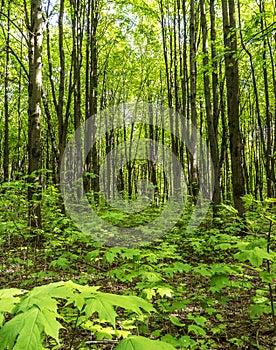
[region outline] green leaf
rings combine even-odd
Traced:
[[[145,280],[149,281],[150,282],[158,282],[162,280],[162,278],[161,274],[156,272],[150,271],[144,271],[140,274],[142,275],[142,279]]]
[[[58,343],[59,339],[58,334],[62,326],[56,319],[61,316],[58,313],[58,299],[64,299],[68,301],[66,305],[73,304],[80,310],[86,312],[83,321],[97,312],[101,321],[105,321],[111,323],[114,328],[117,314],[113,307],[120,307],[141,315],[143,311],[150,312],[155,310],[151,304],[141,298],[134,296],[123,296],[99,292],[97,286],[83,286],[69,281],[63,282],[52,283],[43,286],[35,287],[20,299],[16,295],[26,292],[15,289],[0,291],[3,298],[0,303],[2,307],[3,312],[13,310],[15,316],[0,329],[0,350],[12,349],[23,350],[21,349],[36,350],[42,349],[42,343],[45,334],[55,339]],[[4,319],[0,309],[0,320]],[[6,306],[2,303],[6,300],[7,302]]]
[[[276,279],[276,273],[272,273],[265,271],[261,271],[259,274],[262,280],[262,282],[267,283],[273,283],[273,280]]]
[[[179,346],[179,341],[176,337],[168,333],[163,336],[162,335],[161,341],[172,345],[173,346],[178,348]]]
[[[109,302],[106,302],[102,296],[99,298],[91,299],[87,301],[87,304],[84,310],[88,318],[89,317],[94,314],[93,313],[97,312],[100,319],[108,322],[111,323],[114,328],[115,326],[115,321],[117,314],[114,309],[113,305]]]
[[[157,295],[156,294],[156,288],[145,288],[147,289],[143,289],[143,293],[145,294],[146,299],[151,300],[153,296]]]
[[[11,289],[6,289],[0,290],[0,312],[7,312],[12,313],[12,311],[14,307],[20,300],[19,294],[20,295],[21,295],[27,292],[27,291],[15,288],[9,288]]]
[[[175,262],[173,265],[174,270],[180,272],[189,272],[193,269],[191,265],[186,263],[179,262]]]
[[[37,319],[40,311],[38,307],[33,307],[27,311],[19,314],[5,324],[0,330],[0,349],[5,350],[6,348],[16,350],[28,349],[29,350],[37,350],[42,349],[42,343],[41,334],[42,330],[39,326]]]
[[[112,248],[106,252],[103,257],[103,261],[108,263],[111,264],[114,262],[115,258],[119,252],[120,250],[119,251],[115,248]]]
[[[197,335],[201,336],[206,337],[206,333],[204,329],[202,327],[195,325],[189,325],[188,328],[188,333],[193,332]]]
[[[204,326],[204,324],[208,321],[206,320],[208,319],[203,316],[195,316],[191,314],[188,314],[188,318],[189,320],[193,320],[196,324],[200,326]]]
[[[193,345],[194,346],[197,344],[195,340],[191,339],[190,337],[186,335],[187,336],[182,336],[180,339],[180,345],[185,349],[193,349]]]
[[[271,311],[271,309],[269,305],[263,304],[259,303],[261,304],[255,304],[251,305],[248,309],[250,313],[250,318],[252,319],[257,318],[264,314],[265,313],[270,313]]]
[[[173,324],[180,327],[184,327],[185,325],[185,324],[180,322],[178,318],[172,315],[169,317],[169,318],[172,323]]]
[[[89,299],[95,296],[98,291],[99,287],[97,286],[84,286],[71,282],[73,281],[69,281],[65,283],[64,284],[64,285],[52,291],[52,294],[56,296],[54,297],[66,299],[68,300],[67,304],[73,303],[77,308],[81,311],[86,304],[88,299]]]
[[[25,298],[23,298],[16,308],[16,313],[23,312],[25,312],[34,306],[38,306],[41,310],[45,308],[52,311],[57,312],[57,301],[53,298],[45,293],[45,292],[44,288],[40,287],[36,287],[28,293]]]
[[[133,259],[135,257],[140,257],[141,253],[139,249],[135,248],[127,248],[121,253],[121,257],[124,258],[129,259]]]
[[[216,310],[215,309],[211,307],[207,307],[205,310],[205,311],[208,315],[212,315]]]
[[[212,276],[212,273],[209,268],[206,264],[202,264],[198,265],[198,266],[194,268],[194,272],[203,276],[209,277]]]
[[[89,261],[94,259],[98,257],[100,253],[100,251],[101,250],[98,249],[94,250],[90,252],[88,252],[85,256],[85,260]]]
[[[258,267],[262,265],[264,259],[271,260],[273,260],[273,255],[269,253],[263,248],[255,247],[254,249],[250,250],[244,250],[235,254],[234,257],[240,261],[244,261],[249,260],[252,265],[256,267]]]
[[[58,315],[55,312],[47,310],[48,309],[44,309],[39,313],[38,317],[38,321],[37,319],[38,324],[42,325],[45,333],[46,335],[50,336],[58,342],[59,342],[59,331],[62,327],[63,328],[61,324],[56,319]]]
[[[216,251],[217,249],[226,250],[231,249],[233,247],[232,244],[228,243],[222,243],[215,245],[214,249],[215,247]]]
[[[113,307],[116,306],[129,310],[138,314],[142,314],[141,308],[142,309],[148,312],[155,311],[152,305],[146,301],[138,297],[134,296],[124,296],[105,293],[99,293],[95,294],[91,299],[87,300],[87,304],[84,311],[89,318],[93,313],[97,312],[100,319],[105,320],[115,326],[115,319],[117,315]]]
[[[219,292],[225,287],[230,285],[229,277],[224,274],[214,274],[211,278],[210,284],[211,282],[211,286],[210,290],[213,292]]]
[[[175,350],[175,348],[171,345],[167,343],[160,341],[152,340],[139,336],[134,336],[123,340],[119,343],[115,349],[116,350]]]
[[[191,265],[186,263],[187,264],[185,264],[181,262],[176,262],[174,263],[169,265],[168,267],[162,268],[162,272],[170,276],[172,276],[177,272],[188,272],[192,270],[193,269]]]
[[[167,297],[171,298],[173,293],[173,290],[171,288],[164,286],[160,286],[162,287],[157,287],[157,293],[162,297],[166,296]]]
[[[202,326],[203,327],[207,321],[207,318],[203,316],[194,316],[194,318],[193,319],[198,326]]]

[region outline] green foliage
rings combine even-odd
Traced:
[[[224,62],[226,50],[223,40],[221,2],[215,4],[216,41],[211,40],[211,3],[206,2],[206,13],[202,13],[200,1],[195,5],[195,27],[191,19],[191,2],[166,0],[99,1],[90,2],[51,1],[42,9],[46,27],[43,45],[43,103],[41,125],[41,162],[44,169],[27,176],[28,166],[28,69],[29,29],[27,12],[31,1],[1,1],[1,45],[0,88],[3,100],[0,122],[0,164],[4,166],[6,138],[9,150],[8,171],[11,182],[3,182],[3,171],[0,175],[0,285],[8,289],[0,289],[0,346],[18,349],[49,347],[87,348],[84,340],[87,334],[97,340],[120,339],[133,334],[142,334],[150,339],[134,337],[125,340],[117,347],[158,348],[166,345],[150,338],[157,338],[179,349],[210,349],[228,347],[227,341],[221,346],[216,343],[226,328],[230,338],[228,342],[237,348],[259,346],[242,334],[231,334],[230,307],[238,305],[239,317],[247,327],[235,327],[240,333],[248,329],[247,318],[262,330],[264,324],[275,330],[275,289],[276,273],[275,198],[265,199],[269,184],[275,187],[274,175],[275,159],[275,36],[275,4],[271,1],[238,2],[241,22],[232,33],[239,35],[237,51],[234,56],[239,61],[240,108],[240,123],[246,191],[252,193],[244,197],[246,212],[243,218],[237,216],[237,210],[231,205],[230,152],[228,137],[227,109]],[[206,81],[210,80],[212,107],[217,96],[217,110],[212,111],[217,117],[217,153],[221,161],[221,190],[224,203],[219,206],[217,216],[213,218],[210,211],[205,222],[192,234],[186,232],[186,226],[194,207],[189,194],[183,216],[172,230],[151,245],[133,249],[107,248],[80,233],[63,211],[62,199],[57,186],[60,152],[79,121],[85,119],[94,107],[99,111],[122,102],[141,100],[169,104],[191,117],[192,92],[186,81],[193,77],[196,82],[196,105],[202,134],[208,136]],[[111,208],[101,193],[99,203],[90,202],[103,221],[126,228],[140,226],[146,237],[154,234],[142,226],[158,217],[165,206],[170,184],[175,179],[165,176],[162,167],[156,166],[157,200],[141,212],[130,213]],[[123,141],[139,140],[151,136],[170,148],[173,142],[169,130],[154,127],[152,131],[143,124],[118,128],[114,119],[114,130],[96,141],[96,159],[102,160],[109,151]],[[121,197],[131,202],[137,198],[134,188],[138,179],[153,175],[149,162],[140,159],[133,162],[132,185],[124,181]],[[42,205],[42,229],[31,230],[27,227],[29,203]],[[41,178],[42,197],[27,201],[28,180],[36,177],[38,172]],[[190,156],[176,136],[175,150],[190,181]],[[203,31],[200,16],[207,21],[209,52],[203,52]],[[192,44],[191,28],[195,29],[196,47],[195,68],[188,58]],[[183,131],[181,118],[165,121],[177,134]],[[83,174],[87,181],[99,176],[90,170]],[[122,169],[122,179],[128,180],[127,163]],[[33,245],[37,235],[42,237],[41,247]],[[102,287],[107,293],[101,292],[95,287],[88,287],[91,283]],[[153,311],[152,304],[157,311],[148,322],[148,312]],[[47,283],[64,279],[72,282]],[[64,15],[59,17],[59,12],[64,4]],[[96,129],[101,130],[102,119]],[[93,56],[95,47],[98,55]],[[91,106],[97,100],[97,106]]]
[[[30,235],[25,220],[26,208],[22,208],[25,194],[24,183],[18,182],[7,190],[2,197],[0,214],[2,230],[0,236],[2,253],[1,268],[3,285],[13,286],[0,292],[0,343],[3,349],[9,347],[20,348],[23,341],[38,349],[43,347],[58,348],[71,343],[71,348],[89,348],[85,341],[85,335],[90,334],[93,340],[104,341],[123,340],[123,346],[143,347],[145,343],[160,340],[177,349],[215,349],[217,341],[229,326],[226,314],[229,303],[233,306],[236,300],[248,300],[239,306],[245,320],[250,317],[254,323],[260,323],[265,316],[269,327],[272,313],[269,285],[274,289],[276,272],[275,261],[275,238],[273,209],[269,204],[246,202],[248,208],[253,205],[253,210],[246,213],[246,224],[248,233],[244,238],[232,234],[240,224],[235,212],[227,207],[222,210],[221,215],[229,214],[218,223],[220,228],[203,226],[188,236],[185,231],[185,215],[181,223],[165,236],[149,246],[134,248],[107,248],[79,233],[68,218],[61,211],[59,205],[59,195],[54,185],[43,191],[42,208],[44,215],[43,246],[35,251],[29,244]],[[238,337],[232,334],[233,342],[241,347],[249,343],[240,332]],[[50,281],[70,278],[73,282],[61,282],[46,284]],[[269,253],[267,249],[270,221],[272,225]],[[95,287],[89,287],[90,282],[112,293],[101,292]],[[143,340],[126,340],[136,335],[144,336]],[[148,312],[153,311],[152,304],[157,312],[148,321]],[[126,295],[116,295],[117,290]],[[153,303],[146,301],[133,295],[137,295]],[[11,225],[9,218],[15,221]]]
[[[51,336],[59,345],[59,330],[63,327],[59,319],[68,324],[71,320],[60,308],[61,300],[65,300],[65,306],[71,304],[74,312],[75,308],[78,312],[77,322],[79,326],[96,314],[98,322],[106,322],[110,324],[115,328],[117,314],[114,308],[119,307],[139,315],[144,311],[149,312],[154,311],[152,305],[140,298],[133,296],[124,296],[98,292],[99,287],[82,286],[70,281],[68,282],[58,282],[34,288],[30,291],[26,291],[14,289],[1,290],[1,294],[2,298],[0,306],[1,313],[6,312],[10,314],[12,318],[3,324],[0,330],[0,349],[6,350],[6,348],[35,350],[42,349],[42,343],[46,336]]]
[[[158,349],[163,350],[171,350],[176,349],[171,345],[162,341],[157,341],[148,339],[140,336],[135,336],[137,337],[130,337],[121,341],[121,343],[114,349],[117,350],[130,350],[128,349],[137,350],[143,350],[145,349],[150,350],[154,350]]]
[[[263,260],[266,260],[275,261],[276,254],[274,253],[268,253],[266,249],[265,248],[261,248],[255,245],[258,243],[254,241],[253,244],[248,243],[247,245],[246,243],[238,246],[239,247],[241,251],[235,254],[234,257],[240,261],[244,262],[248,260],[254,267],[259,267],[263,264]]]

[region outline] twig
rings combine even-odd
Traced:
[[[100,340],[88,341],[84,342],[88,345],[91,344],[116,344],[120,342],[117,340],[111,340],[105,339],[107,340]]]

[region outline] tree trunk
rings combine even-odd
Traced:
[[[212,111],[211,96],[210,85],[210,81],[208,69],[209,65],[208,50],[207,27],[206,19],[205,0],[200,0],[201,17],[202,39],[204,58],[203,57],[204,75],[204,87],[205,105],[207,121],[208,131],[208,137],[210,145],[211,156],[214,168],[214,187],[213,200],[214,208],[213,206],[214,214],[217,212],[218,206],[220,203],[220,176],[219,157],[217,135],[217,130],[215,126],[217,123],[216,117],[217,111],[215,105],[213,108],[213,114]]]
[[[195,0],[191,0],[190,3],[190,60],[190,101],[191,117],[191,121],[194,127],[197,127],[197,113],[196,96],[197,74],[197,65],[196,58],[197,54],[196,39],[196,17]],[[200,185],[198,182],[197,155],[197,135],[194,128],[192,128],[191,135],[193,142],[193,149],[187,150],[188,154],[189,170],[189,186],[190,190],[194,203],[196,203]]]
[[[225,64],[226,78],[227,96],[228,120],[230,139],[231,171],[232,169],[232,186],[234,205],[237,210],[239,215],[243,216],[245,209],[242,200],[242,196],[245,194],[244,189],[244,181],[242,165],[242,156],[241,147],[242,149],[239,115],[239,83],[238,62],[235,57],[237,53],[237,45],[234,0],[222,0],[223,25],[225,52]]]
[[[3,169],[4,181],[9,181],[9,75],[10,53],[10,47],[9,49],[10,43],[10,4],[8,4],[8,12],[7,19],[8,23],[7,27],[6,46],[6,59],[4,86],[4,112],[5,116],[4,121],[4,150]]]
[[[41,0],[31,0],[31,16],[29,30],[29,87],[28,91],[29,95],[28,108],[28,144],[29,166],[28,172],[30,177],[31,184],[28,189],[29,211],[29,226],[32,228],[41,228],[41,208],[40,204],[41,194],[41,178],[38,171],[41,166],[40,124],[40,120],[41,110],[40,106],[41,100],[42,76],[42,41],[43,37],[42,28],[42,23]],[[39,245],[39,237],[35,240]]]
[[[92,189],[94,193],[94,201],[98,203],[100,186],[99,181],[99,164],[97,146],[95,141],[97,124],[96,123],[96,119],[98,100],[98,96],[97,92],[98,86],[98,63],[97,40],[96,36],[99,18],[98,4],[98,0],[89,0],[87,14],[87,24],[86,33],[87,37],[86,52],[86,119],[93,118],[92,131],[87,133],[87,145],[90,145],[92,140],[92,147],[86,159],[86,170],[93,173],[92,182]],[[85,185],[85,189],[87,192],[90,188],[90,182],[89,178],[86,178]]]

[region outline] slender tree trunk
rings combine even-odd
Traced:
[[[174,112],[179,110],[178,87],[177,81],[178,79],[177,53],[176,50],[177,49],[176,42],[176,6],[174,6],[173,19],[173,28],[169,28],[170,26],[170,19],[166,17],[165,11],[164,4],[163,0],[161,0],[160,3],[161,21],[161,25],[163,44],[163,51],[165,66],[166,73],[167,93],[167,98],[169,110],[171,136],[171,142],[172,152],[176,155],[178,155],[178,142],[176,137],[178,130],[178,114]],[[174,163],[173,165],[174,169],[172,169],[173,173],[173,176],[171,176],[172,183],[170,188],[178,190],[180,189],[180,184],[179,182],[180,178]],[[175,104],[173,107],[173,92],[174,91]],[[167,37],[169,37],[169,47],[168,49]]]
[[[232,169],[232,186],[234,205],[240,216],[243,216],[245,209],[242,200],[242,196],[245,194],[244,189],[244,181],[242,165],[241,138],[239,114],[239,81],[238,62],[235,56],[237,52],[236,24],[235,19],[235,11],[234,0],[222,0],[223,25],[225,52],[225,66],[226,76],[227,96],[228,120],[230,139],[231,171]]]
[[[70,0],[71,8],[72,34],[73,45],[72,52],[73,85],[73,113],[74,119],[75,139],[76,147],[78,151],[75,158],[75,163],[74,165],[78,170],[83,168],[83,144],[80,126],[81,126],[82,116],[82,110],[81,106],[82,100],[81,79],[82,55],[84,23],[83,25],[84,17],[84,12],[83,14],[84,5],[81,0]],[[77,195],[79,199],[83,194],[83,188],[79,186]]]
[[[272,197],[276,198],[276,144],[276,80],[275,63],[274,54],[270,40],[267,37],[267,44],[268,44],[270,60],[271,64],[270,64],[272,76],[273,96],[274,103],[273,104],[273,114],[271,117],[271,123],[273,126],[274,123],[274,128],[272,127],[272,140],[274,139],[274,142],[272,141],[272,154],[270,158],[271,166],[271,177]],[[274,39],[276,43],[275,35]]]
[[[218,205],[220,204],[220,178],[219,155],[218,148],[217,131],[215,125],[217,125],[217,121],[215,117],[217,112],[215,105],[212,114],[211,93],[210,89],[209,66],[208,47],[207,26],[206,19],[205,0],[200,0],[201,16],[202,39],[203,49],[204,59],[203,57],[204,75],[204,88],[205,104],[207,121],[208,129],[208,135],[210,146],[211,156],[214,168],[214,187],[213,202],[214,206],[213,209],[215,215],[218,209]]]
[[[216,23],[215,4],[215,0],[210,0],[210,11],[211,33],[211,46],[212,68],[212,90],[213,98],[212,102],[213,106],[213,119],[214,129],[217,134],[217,132],[219,115],[219,107],[218,88],[219,84],[218,77],[218,69],[217,56],[216,43],[217,39],[216,30]]]
[[[82,4],[81,0],[71,0],[72,12],[72,30],[73,42],[72,59],[73,63],[74,83],[74,125],[75,131],[80,126],[81,122],[81,76],[82,54],[83,30],[82,24],[83,18]]]
[[[238,1],[238,6],[239,22],[240,32],[239,30],[241,43],[244,50],[248,56],[249,57],[250,65],[252,76],[253,89],[255,101],[255,109],[257,117],[258,126],[259,126],[260,137],[262,148],[263,153],[265,158],[267,159],[267,152],[266,148],[264,135],[262,123],[261,111],[259,99],[259,94],[256,75],[254,62],[252,53],[250,51],[246,46],[244,42],[241,27],[240,5],[240,1]],[[244,167],[244,171],[246,170]],[[246,181],[246,177],[245,175],[245,179]],[[244,161],[245,163],[245,158]]]
[[[40,203],[41,195],[41,178],[39,172],[38,172],[41,167],[41,155],[40,132],[40,120],[41,110],[40,106],[41,102],[42,74],[42,42],[43,38],[42,27],[42,17],[41,0],[31,0],[31,14],[29,30],[29,77],[28,126],[28,134],[29,174],[31,184],[28,189],[29,211],[29,226],[32,228],[41,228],[41,207]],[[36,243],[38,244],[41,237],[36,239]]]
[[[6,46],[6,57],[5,68],[4,91],[4,112],[5,116],[4,121],[4,150],[3,169],[4,181],[9,181],[9,76],[10,54],[10,3],[8,3],[8,10],[7,19],[8,23],[7,27]]]
[[[92,139],[92,149],[90,150],[86,159],[86,170],[93,173],[92,184],[92,189],[94,193],[94,200],[98,202],[98,195],[100,187],[99,180],[99,164],[97,146],[95,138],[97,125],[96,122],[96,117],[98,106],[98,63],[97,40],[97,30],[99,18],[98,0],[89,0],[87,14],[87,24],[86,33],[87,37],[86,54],[86,119],[91,118],[93,123],[91,133],[89,132],[87,136],[87,144],[91,144]],[[90,183],[89,179],[86,179],[85,186],[86,191],[90,189]]]
[[[50,134],[52,147],[55,155],[53,159],[53,171],[56,167],[58,175],[60,171],[60,166],[64,150],[66,146],[66,142],[68,127],[68,122],[70,114],[72,98],[72,95],[74,91],[74,85],[72,81],[72,68],[74,65],[73,60],[76,58],[73,54],[71,58],[71,69],[70,69],[68,81],[66,81],[66,67],[64,47],[64,14],[65,8],[64,0],[59,0],[58,27],[59,69],[59,79],[57,84],[57,77],[54,78],[54,74],[50,34],[50,24],[47,20],[46,32],[46,36],[49,79],[51,88],[51,95],[58,122],[58,137],[56,141],[51,112],[45,90],[42,94],[43,103],[47,121],[48,127]],[[53,173],[54,180],[58,180],[54,175]],[[67,88],[67,97],[66,94],[66,86]],[[48,17],[51,14],[47,13]],[[71,5],[73,7],[72,2]]]
[[[196,59],[197,55],[196,38],[196,17],[195,0],[191,0],[190,3],[190,98],[191,120],[193,126],[197,128],[197,114],[196,95],[197,75],[197,66]],[[194,147],[188,151],[189,171],[189,186],[190,190],[194,203],[196,203],[200,185],[198,182],[197,156],[197,134],[193,131],[196,129],[192,128],[191,135],[193,141]]]
[[[180,55],[180,60],[181,90],[181,95],[182,111],[181,111],[185,119],[186,118],[187,118],[189,114],[189,103],[187,103],[187,98],[189,89],[188,84],[188,78],[187,47],[187,24],[186,17],[187,13],[186,12],[185,1],[183,0],[182,2],[183,32],[183,42],[182,51],[180,46],[180,50],[181,54]]]
[[[263,39],[263,50],[262,54],[263,64],[263,78],[264,82],[265,102],[266,128],[266,137],[265,164],[267,183],[267,197],[276,197],[275,184],[276,186],[275,175],[275,155],[273,155],[273,142],[272,116],[270,102],[269,91],[267,55],[267,49],[269,41],[266,36]],[[260,13],[265,15],[265,4],[263,0],[259,4]],[[262,32],[266,31],[265,30],[265,22],[263,17],[261,15],[260,19]],[[271,61],[272,70],[274,70],[273,54],[272,57],[272,63]],[[272,71],[272,78],[274,74]]]
[[[64,14],[64,0],[60,0],[59,16],[58,21],[59,35],[58,33],[59,47],[59,58],[60,62],[59,63],[60,67],[59,78],[59,92],[57,108],[58,124],[58,141],[59,159],[58,170],[61,163],[61,159],[65,146],[67,131],[67,124],[65,123],[63,115],[64,111],[64,107],[65,85],[65,65],[64,42],[64,28],[63,24]],[[70,85],[69,88],[70,91]]]
[[[24,167],[25,159],[24,157],[22,161],[21,158],[21,146],[22,148],[21,141],[22,122],[21,117],[21,102],[22,82],[22,68],[20,64],[18,75],[18,86],[17,90],[18,94],[17,109],[17,156],[17,163],[16,170],[19,172],[24,172]],[[23,38],[21,38],[20,45],[20,58],[22,61],[23,53]]]

